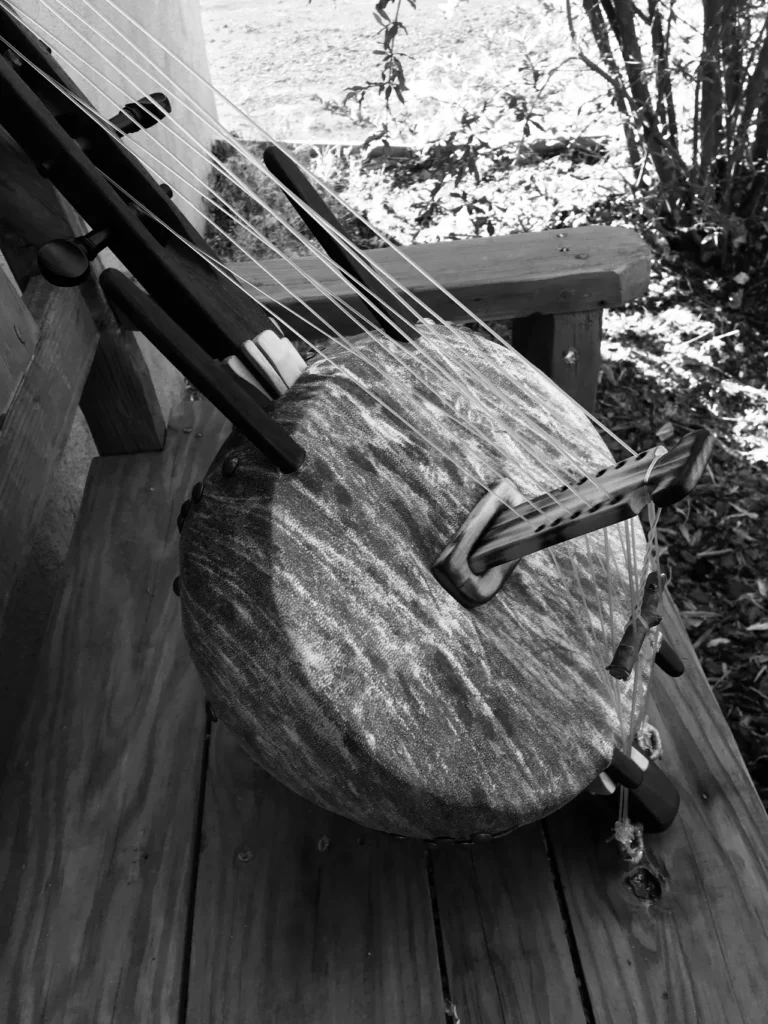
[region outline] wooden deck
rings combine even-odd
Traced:
[[[0,1020],[9,1024],[156,1022],[160,1024],[446,1024],[446,996],[463,1024],[765,1024],[768,1012],[768,819],[674,610],[670,611],[674,644],[684,655],[687,673],[676,681],[657,673],[650,719],[661,727],[667,769],[683,792],[679,819],[665,835],[648,837],[646,861],[630,870],[620,861],[594,800],[581,798],[553,817],[485,847],[430,850],[418,841],[399,841],[361,828],[296,798],[252,764],[221,725],[207,722],[202,691],[181,635],[179,604],[171,588],[179,557],[176,513],[230,428],[206,402],[184,402],[173,414],[163,452],[95,458],[36,680],[29,681],[23,722],[0,763]]]

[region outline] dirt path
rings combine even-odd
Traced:
[[[200,0],[213,85],[278,138],[306,141],[320,140],[361,141],[367,129],[355,126],[338,114],[325,110],[317,95],[340,100],[347,87],[378,77],[377,59],[372,53],[378,43],[372,0],[239,0]],[[452,18],[445,18],[450,5],[442,0],[419,0],[415,11],[403,3],[403,19],[411,31],[403,48],[415,58],[405,64],[415,80],[433,67],[455,67],[458,79],[462,68],[476,66],[498,35],[522,26],[519,22],[535,18],[535,0],[517,0],[512,6],[505,0],[472,0],[458,5]],[[223,125],[248,137],[258,138],[256,130],[222,103],[218,112]],[[416,88],[411,106],[418,106],[419,94]],[[514,25],[509,7],[514,7]],[[529,6],[529,16],[520,12]]]

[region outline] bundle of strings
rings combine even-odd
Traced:
[[[614,746],[628,754],[645,711],[650,665],[659,637],[652,629],[627,681],[606,672],[627,621],[639,615],[644,580],[659,567],[656,508],[648,506],[649,537],[633,519],[524,558],[499,596],[473,612],[459,606],[435,581],[429,566],[482,495],[499,479],[510,478],[526,496],[572,492],[584,477],[602,494],[596,471],[612,461],[600,431],[631,450],[515,352],[488,324],[482,335],[445,322],[414,295],[402,292],[394,277],[366,258],[369,271],[393,295],[376,322],[343,300],[210,188],[191,167],[212,167],[365,301],[369,289],[351,279],[198,139],[224,137],[252,171],[276,180],[243,142],[226,132],[177,81],[208,83],[110,0],[101,4],[36,0],[34,17],[21,11],[23,22],[50,41],[56,57],[91,98],[120,83],[126,102],[154,87],[169,96],[172,112],[144,160],[149,170],[177,184],[177,195],[249,261],[253,258],[211,215],[216,209],[275,256],[258,264],[259,276],[284,288],[285,300],[246,280],[231,263],[226,275],[251,297],[269,299],[271,319],[317,354],[271,413],[308,452],[300,472],[283,476],[235,429],[206,474],[205,501],[195,506],[181,537],[182,622],[189,649],[214,708],[256,761],[293,790],[321,805],[376,829],[423,838],[498,835],[550,813],[584,790],[609,763]],[[356,337],[343,336],[280,281],[275,262],[281,260],[360,328]],[[390,340],[380,321],[396,326],[398,303],[419,323],[419,335],[407,347]],[[442,288],[396,247],[392,250],[437,291]],[[326,226],[340,246],[363,256],[333,225]],[[282,147],[240,110],[256,137]],[[103,125],[104,118],[76,98],[78,107]],[[620,820],[626,820],[626,794],[622,794]],[[234,476],[221,470],[238,459]]]

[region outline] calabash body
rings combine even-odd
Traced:
[[[304,467],[283,476],[236,430],[223,445],[206,475],[204,497],[190,509],[180,543],[181,608],[185,638],[213,708],[257,763],[295,792],[317,804],[377,830],[426,838],[499,834],[545,816],[583,792],[609,764],[622,722],[630,720],[632,679],[621,684],[606,677],[612,637],[620,637],[629,615],[629,567],[642,565],[645,537],[636,520],[524,558],[493,600],[474,610],[462,607],[437,582],[430,567],[485,492],[483,488],[506,476],[528,498],[611,463],[611,456],[583,411],[519,354],[470,332],[425,326],[417,344],[401,347],[384,336],[356,339],[350,351],[332,344],[274,405],[273,416],[308,451]],[[223,473],[224,462],[237,456],[237,472]],[[483,380],[470,377],[467,365],[476,367]]]

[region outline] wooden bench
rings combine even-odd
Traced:
[[[0,286],[0,615],[14,599],[52,475],[80,403],[100,454],[92,463],[63,575],[33,677],[4,679],[0,762],[0,1020],[13,1024],[96,1022],[343,1024],[554,1024],[758,1024],[768,1018],[768,820],[674,608],[667,606],[672,638],[687,667],[680,680],[655,674],[649,714],[662,731],[666,769],[683,793],[679,817],[669,832],[647,838],[647,856],[636,869],[623,864],[590,798],[581,798],[551,818],[484,847],[438,849],[368,831],[296,798],[251,763],[224,728],[207,718],[203,692],[186,650],[172,582],[178,570],[177,510],[229,431],[226,420],[205,401],[179,403],[166,426],[134,337],[114,322],[93,280],[76,290],[55,290],[35,275],[34,247],[68,230],[71,213],[5,137],[0,148],[0,223],[4,258]],[[602,309],[640,296],[647,285],[647,254],[630,231],[589,228],[423,249],[441,280],[464,291],[479,316],[515,317],[520,347],[587,405],[594,395]]]

